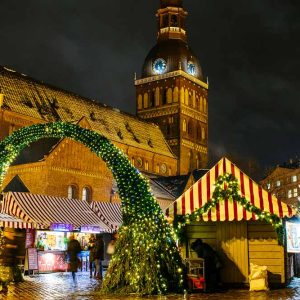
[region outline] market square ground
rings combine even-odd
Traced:
[[[104,296],[97,293],[101,287],[99,283],[96,279],[90,279],[88,273],[81,272],[77,274],[77,283],[74,284],[69,273],[58,273],[37,275],[30,277],[26,276],[25,282],[9,286],[8,294],[0,294],[0,300],[13,300],[17,299],[32,300],[57,300],[61,299],[84,300],[94,300],[98,299],[105,300],[121,299],[128,300],[140,300],[138,299],[161,300],[200,299],[205,300],[233,299],[244,300],[265,300],[269,299],[276,300],[296,300],[300,299],[300,279],[294,278],[290,285],[284,289],[272,290],[268,292],[250,292],[247,290],[230,290],[224,293],[206,294],[201,293],[188,295],[173,295],[158,297],[148,297],[122,296],[118,297],[114,296]]]

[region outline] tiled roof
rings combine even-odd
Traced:
[[[62,121],[69,122],[77,122],[84,117],[88,119],[92,129],[108,138],[112,141],[121,143],[171,157],[175,157],[168,145],[161,131],[158,126],[140,119],[134,116],[121,112],[117,109],[106,106],[68,91],[48,85],[4,67],[0,67],[0,87],[1,91],[4,95],[4,102],[2,106],[3,110],[8,110],[46,122]]]

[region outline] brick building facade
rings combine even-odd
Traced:
[[[276,166],[270,174],[260,182],[263,187],[267,190],[273,193],[279,199],[288,204],[298,207],[300,198],[300,159],[291,160],[287,163],[280,165]]]

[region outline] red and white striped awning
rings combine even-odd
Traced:
[[[255,206],[263,211],[275,214],[281,218],[286,217],[290,217],[296,214],[288,205],[280,201],[270,193],[264,190],[244,173],[239,168],[226,158],[223,158],[200,179],[177,199],[172,205],[167,208],[166,215],[170,217],[174,217],[174,215],[180,215],[191,214],[211,200],[215,188],[214,185],[218,177],[227,173],[233,175],[238,181],[241,194],[242,195]],[[223,221],[244,220],[257,219],[255,215],[247,211],[236,201],[231,201],[225,199],[221,201],[207,213],[202,216],[204,221]]]
[[[25,222],[20,219],[14,217],[6,214],[4,213],[0,213],[0,227],[5,227],[19,229],[27,229],[36,228],[40,228],[40,226],[38,224],[29,222]]]
[[[108,232],[112,230],[99,218],[86,201],[50,196],[16,192],[9,192],[4,197],[2,207],[2,213],[6,213],[12,216],[14,216],[26,222],[38,224],[40,227],[49,228],[51,223],[64,223],[71,224],[76,228],[85,225],[92,225],[99,226],[103,232]]]
[[[122,218],[121,205],[120,203],[116,203],[104,202],[93,201],[92,203],[91,201],[91,207],[92,209],[103,222],[110,228],[111,228],[111,231],[115,231],[118,230],[122,223]]]

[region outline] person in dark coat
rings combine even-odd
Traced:
[[[101,281],[103,278],[103,269],[102,262],[104,259],[104,243],[102,235],[98,234],[97,233],[96,237],[94,255],[94,259],[96,270],[96,278],[100,279]]]
[[[91,279],[93,274],[93,270],[95,267],[94,263],[95,257],[94,259],[95,249],[95,236],[93,235],[92,234],[89,240],[88,246],[89,254],[89,263],[90,273],[90,277]],[[94,276],[96,276],[96,269],[95,272]]]
[[[205,267],[205,273],[206,289],[208,292],[217,290],[219,287],[219,271],[221,267],[221,264],[217,254],[212,248],[211,246],[206,243],[205,243],[200,239],[198,239],[191,244],[191,248],[196,252],[199,258],[203,258],[204,259]]]
[[[81,251],[80,243],[74,238],[74,235],[71,235],[69,241],[68,245],[67,250],[68,255],[70,264],[70,270],[72,273],[73,280],[75,281],[75,275],[77,271],[79,263],[79,260],[78,255]]]

